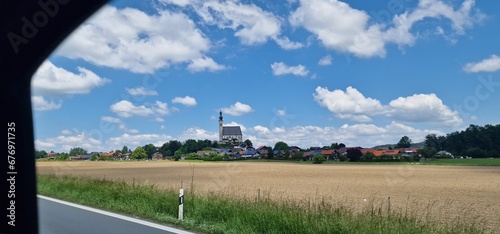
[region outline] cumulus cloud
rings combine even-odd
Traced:
[[[34,110],[39,111],[47,111],[51,110],[60,109],[62,105],[61,102],[55,103],[57,102],[47,100],[42,96],[32,96],[31,99]]]
[[[230,106],[231,107],[221,108],[221,110],[222,112],[229,115],[236,116],[240,116],[246,114],[247,114],[253,111],[252,107],[250,105],[244,104],[240,102],[236,102],[236,103]]]
[[[323,66],[327,66],[332,64],[332,57],[329,55],[322,57],[318,62],[319,65]]]
[[[443,123],[447,125],[457,125],[463,122],[457,111],[453,111],[447,106],[443,104],[442,100],[432,93],[433,94],[417,94],[407,97],[400,97],[390,102],[389,105],[391,109],[388,115],[399,120],[410,122],[434,122]]]
[[[279,35],[281,23],[272,13],[265,11],[255,5],[249,5],[240,3],[237,1],[200,1],[203,2],[196,7],[198,13],[205,23],[216,25],[220,28],[223,29],[229,28],[235,31],[234,36],[238,37],[243,45],[252,45],[265,43],[271,38]]]
[[[329,91],[327,88],[317,87],[316,91],[313,95],[314,99],[320,106],[325,107],[341,119],[349,119],[366,122],[372,120],[367,115],[374,115],[382,113],[385,109],[379,101],[375,99],[366,97],[356,89],[351,87],[347,87],[346,91],[338,90]]]
[[[204,24],[215,25],[221,29],[230,29],[234,31],[234,36],[238,38],[243,45],[257,45],[265,43],[270,40],[274,40],[280,47],[286,50],[301,49],[304,45],[299,42],[293,42],[287,37],[281,35],[281,30],[282,20],[277,16],[270,12],[266,11],[254,4],[245,4],[238,0],[230,1],[206,0],[162,0],[163,3],[177,5],[183,7],[190,5],[200,17]]]
[[[184,14],[171,12],[166,10],[160,11],[156,14],[151,14],[132,8],[119,9],[109,5],[104,7],[89,20],[78,28],[61,46],[55,54],[74,59],[82,59],[96,65],[128,70],[137,73],[153,73],[157,70],[174,64],[191,63],[197,64],[200,59],[209,61],[205,54],[210,50],[210,40],[196,27],[195,23]],[[187,1],[174,1],[179,3]]]
[[[178,103],[183,105],[186,106],[190,107],[198,105],[197,104],[197,102],[195,98],[188,96],[184,96],[186,97],[174,97],[176,98],[172,99],[172,103]]]
[[[136,88],[126,88],[126,90],[130,95],[135,96],[154,96],[158,95],[158,92],[154,90],[150,90],[143,87],[138,87]]]
[[[272,64],[271,65],[272,71],[274,75],[279,76],[283,75],[292,74],[298,76],[306,76],[310,72],[309,71],[305,66],[301,65],[293,66],[289,66],[282,62],[276,62]]]
[[[416,123],[426,122],[427,123],[436,123],[443,124],[447,126],[456,126],[463,123],[463,119],[459,115],[458,111],[453,111],[447,106],[434,94],[417,94],[407,97],[400,97],[394,100],[390,101],[388,105],[382,105],[379,100],[366,97],[355,88],[348,87],[345,92],[342,90],[336,90],[330,91],[326,88],[318,87],[313,95],[314,99],[320,106],[325,107],[336,116],[341,119],[348,119],[359,122],[371,122],[371,116],[384,115],[398,121]]]
[[[464,34],[465,29],[472,27],[474,23],[482,20],[484,16],[474,8],[475,0],[465,0],[457,10],[449,3],[437,0],[420,0],[418,6],[414,9],[394,16],[391,24],[370,23],[370,16],[364,11],[353,8],[344,2],[336,0],[300,0],[300,6],[290,15],[289,20],[292,25],[296,27],[302,27],[314,34],[317,38],[326,48],[341,52],[347,52],[359,57],[367,58],[376,56],[383,57],[387,54],[385,47],[387,43],[394,43],[400,46],[408,45],[411,46],[415,43],[416,38],[412,33],[412,29],[415,23],[431,18],[438,19],[446,19],[450,21],[455,34],[459,35]]]
[[[158,115],[163,116],[169,114],[168,104],[160,101],[155,101],[155,105],[149,105],[150,107],[144,105],[136,106],[131,102],[126,100],[122,100],[110,106],[111,111],[119,116],[127,118],[135,116],[149,116]]]
[[[180,140],[197,139],[203,140],[205,139],[214,140],[218,140],[219,134],[218,132],[213,132],[198,128],[190,128],[183,132],[182,132],[180,136],[179,137]]]
[[[105,78],[100,77],[88,69],[81,67],[77,67],[78,73],[74,73],[62,68],[56,66],[48,60],[45,60],[35,73],[32,80],[32,89],[35,94],[54,96],[80,94],[84,94],[88,93],[93,89],[104,85],[110,82],[110,80]]]
[[[193,72],[199,72],[207,70],[213,72],[227,69],[227,67],[223,65],[218,64],[211,58],[207,57],[203,57],[201,58],[193,59],[191,63],[188,65],[187,69]]]
[[[106,116],[102,116],[101,119],[103,121],[113,123],[120,124],[124,123],[119,119],[114,117]]]
[[[494,54],[490,57],[482,60],[483,61],[477,62],[467,63],[463,68],[463,70],[470,73],[485,72],[494,72],[500,70],[500,57]]]

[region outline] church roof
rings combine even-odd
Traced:
[[[223,126],[222,134],[225,135],[242,135],[242,132],[240,126]]]

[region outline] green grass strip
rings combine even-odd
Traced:
[[[327,233],[331,234],[340,233],[441,233],[485,233],[482,229],[475,224],[460,223],[447,225],[420,221],[408,215],[398,214],[388,215],[380,210],[373,208],[364,212],[356,214],[344,207],[338,207],[322,202],[318,204],[299,203],[292,201],[279,202],[267,200],[233,199],[215,194],[202,195],[185,193],[185,209],[183,221],[177,220],[178,208],[178,191],[170,189],[162,189],[146,184],[132,184],[121,181],[110,181],[102,179],[79,178],[70,176],[38,175],[38,193],[44,195],[72,202],[170,225],[202,233],[295,233],[308,234]]]

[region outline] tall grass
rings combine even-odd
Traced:
[[[355,212],[341,204],[333,204],[321,199],[315,201],[307,200],[300,202],[293,200],[272,201],[264,196],[261,200],[245,198],[233,198],[217,194],[199,194],[189,191],[185,194],[184,221],[177,221],[178,207],[178,191],[171,189],[161,189],[149,184],[132,184],[121,181],[110,181],[102,179],[96,179],[49,175],[38,175],[38,190],[40,194],[94,207],[168,224],[203,233],[378,233],[481,233],[486,232],[475,223],[467,223],[461,222],[445,224],[440,224],[419,218],[415,215],[408,213],[389,212],[383,204],[373,204],[361,212]]]

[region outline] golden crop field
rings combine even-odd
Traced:
[[[355,210],[365,209],[373,206],[384,210],[388,208],[388,197],[390,197],[392,212],[409,212],[427,220],[438,220],[444,222],[458,222],[472,219],[489,228],[500,230],[500,167],[405,165],[380,165],[326,164],[322,165],[268,162],[202,162],[198,163],[161,161],[121,162],[94,162],[90,161],[60,162],[51,162],[37,162],[37,173],[84,176],[141,183],[151,183],[160,187],[179,188],[182,180],[185,189],[190,190],[193,183],[195,192],[202,193],[214,192],[237,198],[245,197],[257,199],[259,189],[261,199],[268,198],[276,200],[299,202],[326,202],[347,206]]]

